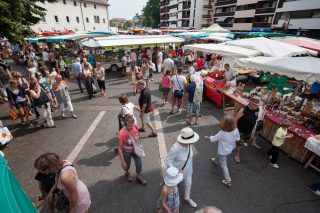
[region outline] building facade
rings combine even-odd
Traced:
[[[214,22],[225,28],[235,31],[271,31],[272,24],[277,6],[279,0],[215,0],[215,7]]]
[[[209,26],[213,23],[214,1],[212,0],[160,0],[160,27],[177,28],[191,28],[198,29]]]
[[[38,24],[33,26],[32,28],[35,32],[50,31],[62,31],[66,30],[81,31],[108,30],[109,26],[108,7],[109,7],[108,0],[60,0],[56,3],[51,4],[47,3],[38,5],[44,7],[47,11],[46,16]]]
[[[279,3],[276,12],[275,18],[273,23],[273,27],[278,30],[299,35],[312,36],[310,37],[320,38],[320,0],[279,0]]]

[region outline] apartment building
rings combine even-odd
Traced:
[[[276,10],[275,20],[274,18],[273,26],[276,30],[280,30],[285,32],[292,33],[299,35],[312,36],[310,37],[320,38],[320,0],[279,0],[278,6]]]
[[[272,23],[277,6],[278,0],[215,0],[215,6],[214,22],[225,28],[235,31],[271,31]]]
[[[39,6],[44,7],[47,11],[46,16],[38,24],[33,26],[32,28],[35,32],[48,31],[62,31],[67,30],[80,31],[109,30],[108,6],[109,8],[108,0],[59,0],[58,2],[50,4],[51,3],[39,3]]]
[[[212,0],[160,0],[160,27],[177,28],[191,28],[198,29],[212,25],[214,8],[213,9],[214,1]]]

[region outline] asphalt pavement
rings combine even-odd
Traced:
[[[33,166],[34,159],[44,152],[57,152],[64,160],[77,148],[74,164],[77,169],[79,176],[87,185],[91,194],[92,204],[89,212],[100,213],[149,213],[156,212],[156,202],[160,194],[159,187],[162,180],[159,148],[162,138],[147,138],[147,133],[142,134],[145,150],[147,155],[143,160],[143,173],[148,182],[147,187],[125,181],[118,157],[113,150],[117,143],[118,120],[117,115],[119,109],[118,96],[123,93],[129,95],[131,101],[137,104],[138,96],[134,96],[128,83],[125,78],[120,78],[118,73],[107,73],[106,81],[107,89],[107,97],[101,97],[97,96],[91,100],[84,94],[80,94],[74,80],[70,80],[72,100],[78,119],[55,120],[57,128],[51,129],[44,129],[33,127],[23,128],[8,119],[8,107],[0,104],[0,119],[12,130],[14,139],[4,152],[13,172],[30,198],[35,201],[39,192],[34,176],[36,172]],[[277,170],[269,166],[265,154],[271,144],[259,137],[258,142],[262,147],[261,151],[250,146],[242,148],[241,164],[236,164],[230,155],[228,162],[233,184],[231,188],[227,188],[221,184],[222,175],[220,168],[212,165],[209,160],[216,152],[218,144],[212,144],[202,138],[206,135],[211,135],[219,131],[218,123],[220,118],[224,115],[224,111],[215,107],[214,103],[204,100],[201,106],[200,126],[191,126],[200,136],[200,142],[194,145],[194,171],[191,197],[198,203],[199,208],[209,205],[216,205],[226,213],[320,213],[320,199],[309,191],[307,185],[319,179],[319,174],[311,169],[303,169],[303,165],[281,153],[279,159],[280,169]],[[157,83],[161,75],[156,73],[150,87],[153,95],[152,100],[160,116],[154,116],[160,126],[159,132],[163,132],[166,151],[174,143],[181,129],[187,126],[184,120],[186,114],[184,109],[179,114],[169,115],[170,106],[160,107],[161,101]],[[196,212],[181,199],[181,212],[186,213]],[[180,194],[183,199],[183,187],[180,187]],[[101,120],[97,123],[97,118],[102,115]],[[134,174],[134,162],[131,169]]]

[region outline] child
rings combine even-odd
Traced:
[[[162,106],[163,106],[167,103],[168,95],[170,91],[171,87],[171,81],[170,72],[171,74],[170,70],[167,70],[161,81],[162,89],[163,93],[163,97],[162,100],[163,98]]]
[[[158,211],[158,213],[179,213],[180,200],[179,197],[179,191],[177,186],[183,179],[183,174],[178,172],[180,171],[175,167],[170,167],[166,170],[166,174],[164,178],[164,183],[161,184],[161,195],[157,203]]]
[[[279,151],[279,147],[284,144],[285,139],[290,138],[294,137],[293,136],[292,134],[288,134],[287,132],[289,127],[290,127],[290,121],[286,119],[286,121],[285,119],[277,130],[273,139],[271,148],[267,153],[268,156],[270,160],[270,165],[277,169],[279,168],[279,165],[277,164]]]
[[[231,177],[230,177],[228,168],[227,163],[227,158],[232,152],[235,149],[237,140],[238,141],[240,141],[240,134],[235,124],[234,119],[233,117],[229,116],[224,116],[220,122],[220,126],[221,130],[214,136],[205,136],[206,139],[208,139],[212,142],[218,141],[218,158],[220,166],[221,167],[224,178],[221,183],[228,187],[231,187]],[[214,164],[217,164],[216,159],[217,158],[213,158],[211,159]]]

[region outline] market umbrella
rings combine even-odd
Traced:
[[[8,164],[6,159],[0,154],[0,206],[1,212],[8,213],[36,213],[37,211],[33,205],[32,204],[30,200],[26,195],[18,182],[16,178],[12,173],[10,169],[7,164]]]

